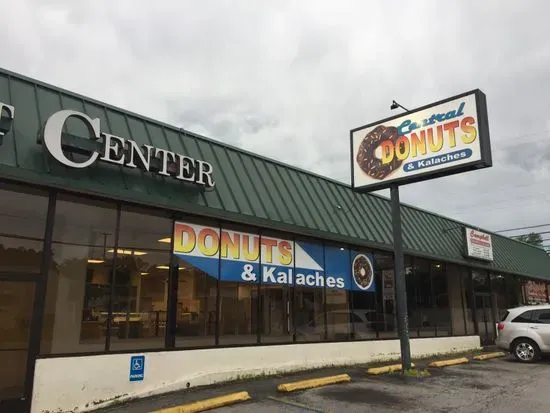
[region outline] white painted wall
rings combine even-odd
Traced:
[[[234,379],[244,376],[293,371],[325,366],[347,365],[400,358],[399,340],[283,345],[146,353],[145,378],[142,382],[129,382],[129,366],[131,354],[125,354],[43,359],[37,360],[31,413],[62,412],[79,412],[88,411],[130,398],[141,397],[186,388],[187,382],[192,387]],[[417,357],[476,349],[480,347],[479,336],[418,339],[411,339],[411,352],[413,357]]]

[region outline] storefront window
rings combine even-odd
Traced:
[[[42,354],[55,353],[94,352],[105,350],[110,291],[110,281],[112,274],[112,253],[114,246],[116,223],[116,210],[114,205],[83,199],[70,197],[57,199],[52,247],[52,265],[49,273],[48,280],[41,349]]]
[[[452,335],[458,336],[473,333],[473,325],[470,320],[471,316],[467,308],[467,296],[468,292],[467,288],[468,284],[469,272],[468,268],[452,264],[446,264],[445,266],[447,277],[451,323],[452,331]],[[438,335],[442,335],[440,331],[440,327],[438,325]]]
[[[261,329],[261,343],[280,343],[291,342],[293,338],[292,301],[292,287],[288,286],[282,287],[270,285],[262,285],[260,295],[260,310],[262,318]]]
[[[410,318],[409,322],[410,326],[410,330],[416,329],[418,337],[435,336],[436,332],[436,326],[437,318],[433,298],[431,274],[431,263],[425,259],[414,258],[414,275],[416,287],[416,312],[414,316]]]
[[[292,300],[292,293],[294,286],[294,277],[289,276],[295,274],[295,262],[298,248],[293,240],[286,236],[270,232],[262,232],[262,240],[274,240],[268,244],[276,245],[277,252],[268,254],[266,249],[262,249],[262,273],[266,276],[261,278],[260,293],[260,342],[265,343],[279,343],[292,342],[293,338],[294,321],[292,315],[293,311]],[[284,254],[280,254],[279,247],[283,248]]]
[[[497,319],[501,320],[506,312],[507,309],[516,305],[513,298],[509,291],[513,288],[514,279],[512,276],[496,273],[490,273],[491,281],[491,288],[493,295],[493,299],[494,309]]]
[[[259,297],[260,285],[264,284],[259,262],[261,255],[263,263],[276,256],[276,245],[270,237],[262,238],[256,231],[232,225],[224,225],[221,230],[221,239],[219,255],[221,259],[220,263],[219,300],[219,345],[257,344],[259,328],[262,322],[259,312]]]
[[[384,322],[383,315],[377,311],[377,300],[376,291],[379,287],[375,279],[373,288],[365,290],[358,288],[354,280],[354,275],[363,275],[362,268],[366,261],[355,261],[354,257],[361,255],[368,257],[372,264],[375,271],[374,262],[372,262],[373,255],[371,253],[351,251],[351,275],[352,277],[350,281],[351,287],[349,292],[350,296],[350,302],[351,314],[350,318],[352,331],[352,338],[357,340],[376,339],[379,332],[383,330]],[[375,278],[375,272],[371,275]]]
[[[450,308],[449,304],[448,281],[448,275],[446,271],[446,265],[434,261],[431,265],[431,269],[433,292],[435,303],[435,309],[434,316],[437,336],[448,336],[452,334],[451,329],[452,329]]]
[[[258,322],[257,318],[258,292],[258,287],[254,284],[247,284],[225,281],[220,281],[220,295],[219,322],[220,326],[219,337],[219,345],[253,344],[257,343],[257,328]]]
[[[343,281],[340,288],[336,285],[325,282],[325,291],[327,318],[327,336],[328,340],[340,341],[349,340],[352,335],[352,322],[358,335],[366,334],[366,320],[362,319],[361,314],[354,314],[350,309],[350,302],[351,274],[352,270],[350,249],[331,245],[324,245],[325,277],[326,281],[330,276]]]
[[[216,278],[196,267],[184,259],[180,259],[178,271],[178,289],[176,315],[176,347],[206,347],[215,345],[217,280]]]
[[[48,204],[48,197],[36,191],[24,192],[10,185],[2,184],[0,190],[0,273],[8,275],[39,273],[41,264],[45,226]]]
[[[396,307],[394,259],[393,254],[387,253],[375,253],[374,257],[375,277],[377,286],[378,302],[377,320],[379,327],[378,338],[397,338],[397,311]]]
[[[496,316],[495,311],[489,278],[489,272],[482,270],[474,269],[472,272],[472,283],[474,295],[475,315],[475,319],[477,323],[477,329],[476,331],[480,336],[482,344],[486,344],[493,341],[496,333],[496,329],[495,325],[496,321]]]
[[[327,315],[325,311],[325,289],[321,282],[317,280],[317,275],[323,273],[324,263],[324,248],[322,244],[300,239],[296,241],[298,251],[295,262],[296,277],[295,282],[294,305],[294,313],[296,328],[296,341],[300,342],[309,341],[322,341],[326,339],[327,335]],[[313,269],[317,265],[318,270]],[[306,281],[314,280],[314,282],[306,282]],[[324,274],[320,278],[324,279]]]
[[[324,290],[321,288],[311,288],[300,286],[295,287],[295,294],[294,307],[296,323],[296,341],[324,341],[326,333],[326,315],[323,308],[324,304]]]
[[[172,221],[165,217],[155,215],[155,211],[146,211],[122,207],[120,221],[119,237],[114,282],[113,311],[111,321],[111,349],[114,350],[164,348],[167,316],[168,286]],[[112,256],[114,250],[108,249],[108,257]]]
[[[417,279],[413,263],[414,258],[406,256],[405,259],[405,273],[407,297],[407,302],[409,322],[409,337],[413,338],[418,337],[419,333],[418,325],[419,323],[417,319],[418,316],[417,312],[418,304],[417,287]]]
[[[175,322],[176,347],[181,348],[208,347],[215,345],[216,327],[216,313],[217,291],[220,265],[219,258],[219,237],[220,229],[207,220],[193,221],[176,221],[173,231],[174,241],[174,252],[177,258],[178,267],[177,276],[177,298]]]

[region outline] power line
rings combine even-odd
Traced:
[[[530,235],[530,233],[524,233],[526,234],[522,234],[511,236],[509,237],[511,238],[516,238],[518,237]],[[546,234],[550,234],[550,231],[545,231],[541,232],[538,232],[539,235]]]
[[[454,210],[451,210],[445,214],[448,215],[455,215],[459,216],[467,214],[471,214],[473,209],[484,211],[491,211],[531,206],[536,205],[541,203],[541,199],[532,199],[531,201],[527,202],[509,203],[505,205],[494,207],[492,205],[502,204],[504,200],[494,203],[489,203],[478,205],[474,204],[468,207],[463,208]],[[543,199],[542,202],[549,202],[550,200]],[[530,199],[525,197],[524,201],[528,201]],[[486,205],[486,208],[482,207]]]
[[[545,224],[530,226],[520,227],[516,228],[508,229],[503,230],[495,231],[495,233],[499,233],[512,231],[528,229],[537,228],[541,227],[550,226],[550,222],[549,224]]]

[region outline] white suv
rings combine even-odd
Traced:
[[[496,345],[501,348],[512,353],[516,359],[522,362],[532,362],[538,360],[543,353],[550,354],[550,305],[543,305],[523,306],[507,310],[501,322],[498,323]]]

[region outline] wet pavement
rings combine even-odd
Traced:
[[[438,369],[430,368],[431,377],[422,378],[406,378],[397,374],[368,376],[364,367],[326,369],[313,372],[269,378],[187,390],[102,410],[101,413],[148,413],[157,409],[239,391],[248,391],[252,397],[251,401],[213,410],[214,413],[303,412],[375,412],[379,413],[402,412],[470,413],[493,412],[503,413],[530,412],[550,412],[550,359],[529,365],[518,363],[507,357],[485,361],[473,361],[468,364]],[[340,384],[286,394],[276,392],[276,386],[281,383],[348,372],[352,378],[352,383]],[[417,362],[419,368],[425,363]]]

